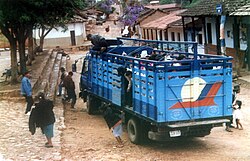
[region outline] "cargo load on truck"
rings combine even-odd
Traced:
[[[102,104],[109,104],[118,110],[124,111],[125,115],[125,122],[130,140],[136,144],[148,138],[154,140],[168,140],[173,138],[190,136],[195,137],[200,137],[209,135],[212,128],[216,126],[221,126],[225,123],[229,123],[232,116],[232,58],[218,55],[200,54],[197,53],[197,43],[193,42],[173,42],[124,38],[117,38],[118,45],[109,46],[106,51],[98,52],[91,50],[87,53],[83,63],[80,85],[81,90],[80,95],[87,103],[87,109],[89,114],[93,114]]]

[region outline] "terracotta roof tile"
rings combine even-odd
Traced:
[[[200,3],[199,3],[193,7],[188,9],[186,12],[179,14],[182,16],[217,16],[218,14],[216,11],[216,5],[217,5],[221,3],[221,0],[201,0]],[[224,5],[223,11],[225,14],[229,14],[233,12],[242,6],[247,5],[245,4],[250,4],[250,0],[224,0],[223,7]]]
[[[246,4],[248,5],[245,5],[241,7],[234,12],[229,15],[243,16],[249,16],[250,14],[250,4]]]
[[[156,9],[169,9],[174,8],[178,8],[181,6],[178,4],[174,3],[172,4],[158,5],[149,5],[145,6],[145,8]]]
[[[141,27],[143,28],[147,28],[156,29],[163,30],[170,26],[168,25],[179,20],[181,20],[181,16],[176,16],[182,12],[186,11],[184,10],[177,10],[179,11],[174,11],[172,12],[168,15],[164,16],[160,18],[150,22],[142,25]]]
[[[142,11],[144,12],[140,13],[140,17],[138,18],[137,23],[139,23],[151,15],[157,12],[158,11],[163,13],[167,13],[166,14],[168,13],[160,9],[155,9],[157,10],[153,9],[146,9],[146,11]]]

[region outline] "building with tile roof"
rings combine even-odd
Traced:
[[[149,22],[141,25],[141,28],[148,29],[164,30],[168,28],[170,24],[179,20],[181,20],[181,16],[176,16],[179,14],[185,11],[186,10],[179,10],[175,11],[171,12],[171,13],[159,18]]]
[[[227,55],[232,56],[239,60],[238,62],[244,61],[244,56],[242,56],[247,47],[247,42],[246,23],[248,23],[243,16],[250,15],[249,12],[250,0],[201,0],[199,3],[186,11],[180,14],[181,15],[184,23],[186,18],[197,18],[202,19],[203,33],[205,40],[204,44],[206,52],[212,54],[220,54],[220,47],[221,43],[220,36],[225,36],[226,51]],[[226,15],[226,22],[224,26],[224,31],[220,31],[220,19],[221,15]],[[193,32],[193,37],[197,36]],[[220,11],[220,5],[223,6]],[[194,24],[193,28],[197,27]]]
[[[250,3],[250,0],[201,0],[199,3],[186,11],[180,14],[182,16],[188,17],[203,16],[219,16],[219,15],[216,10],[216,6],[219,4],[222,4],[223,8],[223,14],[229,15],[231,13],[243,6],[249,3]]]
[[[178,8],[178,9],[173,11],[165,12],[161,10],[156,7],[157,9],[153,11],[149,12],[151,13],[147,15],[145,15],[138,21],[140,33],[141,37],[140,38],[152,40],[157,40],[178,41],[184,41],[184,34],[183,30],[182,17],[178,15],[186,11],[186,9],[182,9]],[[190,27],[191,19],[187,19],[184,24],[188,26],[189,27]],[[197,41],[201,43],[204,41],[202,36],[201,38],[197,39]],[[189,35],[188,39],[191,40],[191,36],[190,36],[192,31],[190,30],[188,34]],[[199,19],[195,18],[194,20],[195,22],[193,23],[197,23],[196,21]],[[171,5],[174,6],[176,5]]]
[[[237,9],[231,13],[230,12],[230,16],[250,16],[250,4],[247,4]]]

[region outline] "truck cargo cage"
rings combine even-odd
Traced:
[[[193,42],[173,42],[150,40],[145,40],[125,38],[118,38],[119,41],[126,41],[125,45],[112,46],[108,48],[106,52],[100,53],[90,50],[88,57],[88,70],[92,72],[86,77],[82,77],[82,82],[88,82],[90,91],[97,96],[113,104],[118,107],[147,120],[157,123],[168,123],[182,121],[195,120],[218,119],[231,116],[232,112],[232,58],[218,55],[197,54],[197,43]],[[123,68],[132,72],[132,97],[133,107],[125,105],[125,100],[131,98],[125,98],[125,90],[124,84],[125,80],[124,76],[118,73],[119,68]],[[132,46],[126,46],[131,41]]]

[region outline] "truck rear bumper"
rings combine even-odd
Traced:
[[[202,121],[192,122],[178,123],[170,125],[168,125],[168,127],[173,128],[179,128],[186,127],[197,126],[206,125],[210,125],[217,126],[223,123],[227,123],[231,121],[228,119],[218,119],[216,120],[210,120]]]
[[[178,129],[174,129],[167,131],[161,132],[157,132],[149,131],[148,134],[149,139],[157,141],[169,141],[173,140],[177,138],[184,137],[203,137],[210,134],[210,132],[212,128],[211,126],[205,126],[201,127],[187,127]]]
[[[231,121],[228,119],[219,119],[217,120],[211,120],[203,121],[191,122],[181,123],[169,125],[168,124],[166,128],[160,127],[159,126],[158,131],[149,131],[148,134],[149,139],[159,141],[167,141],[172,140],[179,137],[203,137],[210,134],[211,129],[214,127],[223,125],[223,123],[227,123]]]

